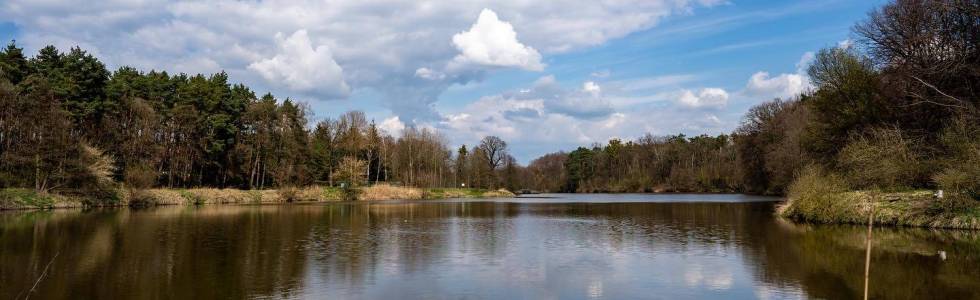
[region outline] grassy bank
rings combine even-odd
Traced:
[[[105,203],[100,206],[116,206],[189,205],[226,204],[275,204],[299,202],[334,202],[343,200],[343,192],[340,188],[312,186],[299,188],[283,188],[275,190],[250,190],[205,188],[183,189],[152,189],[136,191],[119,191],[119,201],[111,203]],[[411,200],[457,198],[482,198],[515,197],[513,193],[502,189],[496,190],[445,188],[423,188],[403,187],[380,184],[362,188],[358,196],[358,200]],[[0,190],[0,210],[67,208],[93,206],[91,201],[82,198],[53,194],[39,194],[30,189],[9,188]]]
[[[31,189],[19,188],[9,188],[5,189],[0,189],[0,210],[7,209],[37,209],[60,208],[79,207],[84,202],[80,199],[62,195],[52,194],[38,194]]]
[[[874,204],[874,223],[882,225],[967,229],[980,229],[980,206],[965,209],[950,213],[939,211],[932,191],[918,191],[879,193],[874,197],[875,192],[863,191],[847,191],[849,192],[831,193],[814,197],[792,198],[778,208],[778,213],[782,216],[800,221],[824,223],[866,224],[868,220],[868,203]]]
[[[879,191],[857,191],[849,190],[844,180],[833,175],[818,174],[805,174],[796,180],[790,187],[787,201],[779,207],[777,213],[782,216],[799,221],[821,223],[864,224],[868,222],[869,207],[874,206],[874,224],[884,225],[961,229],[980,229],[980,202],[970,200],[961,202],[954,206],[949,205],[954,199],[936,197],[931,190],[918,190],[887,192]]]

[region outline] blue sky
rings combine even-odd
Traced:
[[[440,1],[230,1],[189,2],[112,0],[83,6],[53,1],[10,0],[0,6],[0,38],[15,39],[31,53],[50,43],[65,49],[76,44],[100,57],[113,69],[123,65],[188,73],[228,71],[233,81],[246,83],[256,90],[308,102],[316,120],[360,109],[394,135],[407,125],[439,130],[452,146],[475,143],[484,135],[497,135],[509,142],[512,154],[522,163],[549,152],[572,149],[613,138],[633,139],[645,134],[714,134],[731,132],[749,106],[777,97],[787,97],[810,87],[804,71],[813,51],[847,44],[852,26],[885,1],[739,1],[705,0],[581,1],[530,3],[526,1],[471,1],[463,4]]]

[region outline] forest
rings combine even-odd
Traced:
[[[446,137],[431,129],[409,127],[397,137],[382,131],[359,110],[313,122],[307,104],[256,93],[242,84],[231,84],[226,73],[188,75],[121,67],[111,73],[99,59],[77,47],[65,52],[49,45],[30,58],[13,42],[0,52],[0,187],[28,188],[40,193],[54,192],[110,199],[117,189],[209,187],[251,189],[321,185],[386,183],[419,187],[473,187],[560,192],[731,192],[784,195],[808,182],[842,182],[850,190],[880,189],[887,190],[945,189],[958,199],[980,199],[980,97],[980,2],[952,1],[896,1],[870,12],[866,20],[853,26],[854,46],[820,49],[807,72],[815,88],[791,99],[763,99],[746,113],[740,126],[731,133],[715,136],[644,136],[627,141],[617,139],[568,152],[550,153],[520,167],[502,139],[488,135],[478,145],[450,147]]]
[[[655,137],[647,136],[631,142],[612,140],[606,144],[546,155],[531,162],[527,168],[531,182],[537,189],[575,192],[724,191],[779,195],[805,190],[816,184],[832,184],[844,190],[868,190],[897,191],[921,189],[942,189],[948,193],[950,209],[980,200],[980,119],[978,113],[980,76],[980,1],[896,1],[872,11],[866,19],[853,27],[854,46],[820,49],[807,72],[815,88],[792,99],[771,99],[755,106],[746,113],[740,126],[731,135],[686,137],[682,136]]]
[[[206,75],[169,74],[162,71],[143,72],[127,66],[111,72],[97,58],[76,47],[64,53],[52,46],[41,49],[37,55],[27,58],[13,41],[0,54],[0,187],[30,188],[39,193],[56,192],[112,201],[120,187],[132,189],[206,187],[252,189],[381,182],[420,187],[458,186],[463,183],[482,188],[496,187],[516,167],[504,141],[492,136],[484,138],[481,144],[453,151],[443,136],[430,129],[407,128],[397,138],[382,131],[359,110],[311,123],[309,110],[305,104],[267,94],[258,96],[245,85],[230,83],[226,73]]]

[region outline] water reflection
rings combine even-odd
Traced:
[[[164,207],[147,210],[116,210],[1,213],[0,218],[0,299],[22,298],[53,256],[59,255],[31,298],[88,298],[92,299],[193,298],[483,298],[583,299],[592,298],[792,298],[809,297],[839,299],[860,297],[863,286],[863,232],[861,227],[799,225],[772,218],[772,202],[755,202],[769,199],[718,195],[675,196],[667,200],[654,195],[578,196],[571,197],[498,201],[389,202],[321,205]],[[905,299],[938,298],[963,299],[980,297],[980,236],[975,232],[913,229],[876,229],[871,282],[872,298]],[[945,262],[935,255],[940,249],[949,255]]]

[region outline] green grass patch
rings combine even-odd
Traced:
[[[485,189],[467,188],[430,188],[424,190],[423,199],[436,199],[459,198],[481,198],[489,191]]]
[[[878,191],[855,191],[849,189],[844,179],[833,174],[828,174],[816,169],[806,169],[789,188],[788,201],[779,207],[778,214],[785,217],[804,222],[824,223],[867,224],[869,209],[874,206],[874,223],[886,225],[945,228],[980,229],[980,203],[976,202],[964,209],[949,210],[942,204],[949,199],[934,198],[932,190]]]
[[[344,193],[342,189],[338,187],[322,187],[322,193],[321,197],[325,200],[334,200],[338,201],[344,199]]]
[[[512,197],[516,196],[512,193],[503,189],[499,190],[493,190],[474,188],[430,188],[424,190],[423,199],[436,199],[459,198],[485,198],[508,197]]]
[[[191,192],[187,190],[181,189],[182,190],[178,190],[178,192],[186,201],[188,203],[195,205],[202,205],[205,203],[205,199],[202,197]]]
[[[14,209],[37,208],[45,209],[46,208],[53,208],[56,201],[55,196],[51,194],[40,194],[31,189],[19,188],[9,188],[5,189],[0,189],[0,209]]]

